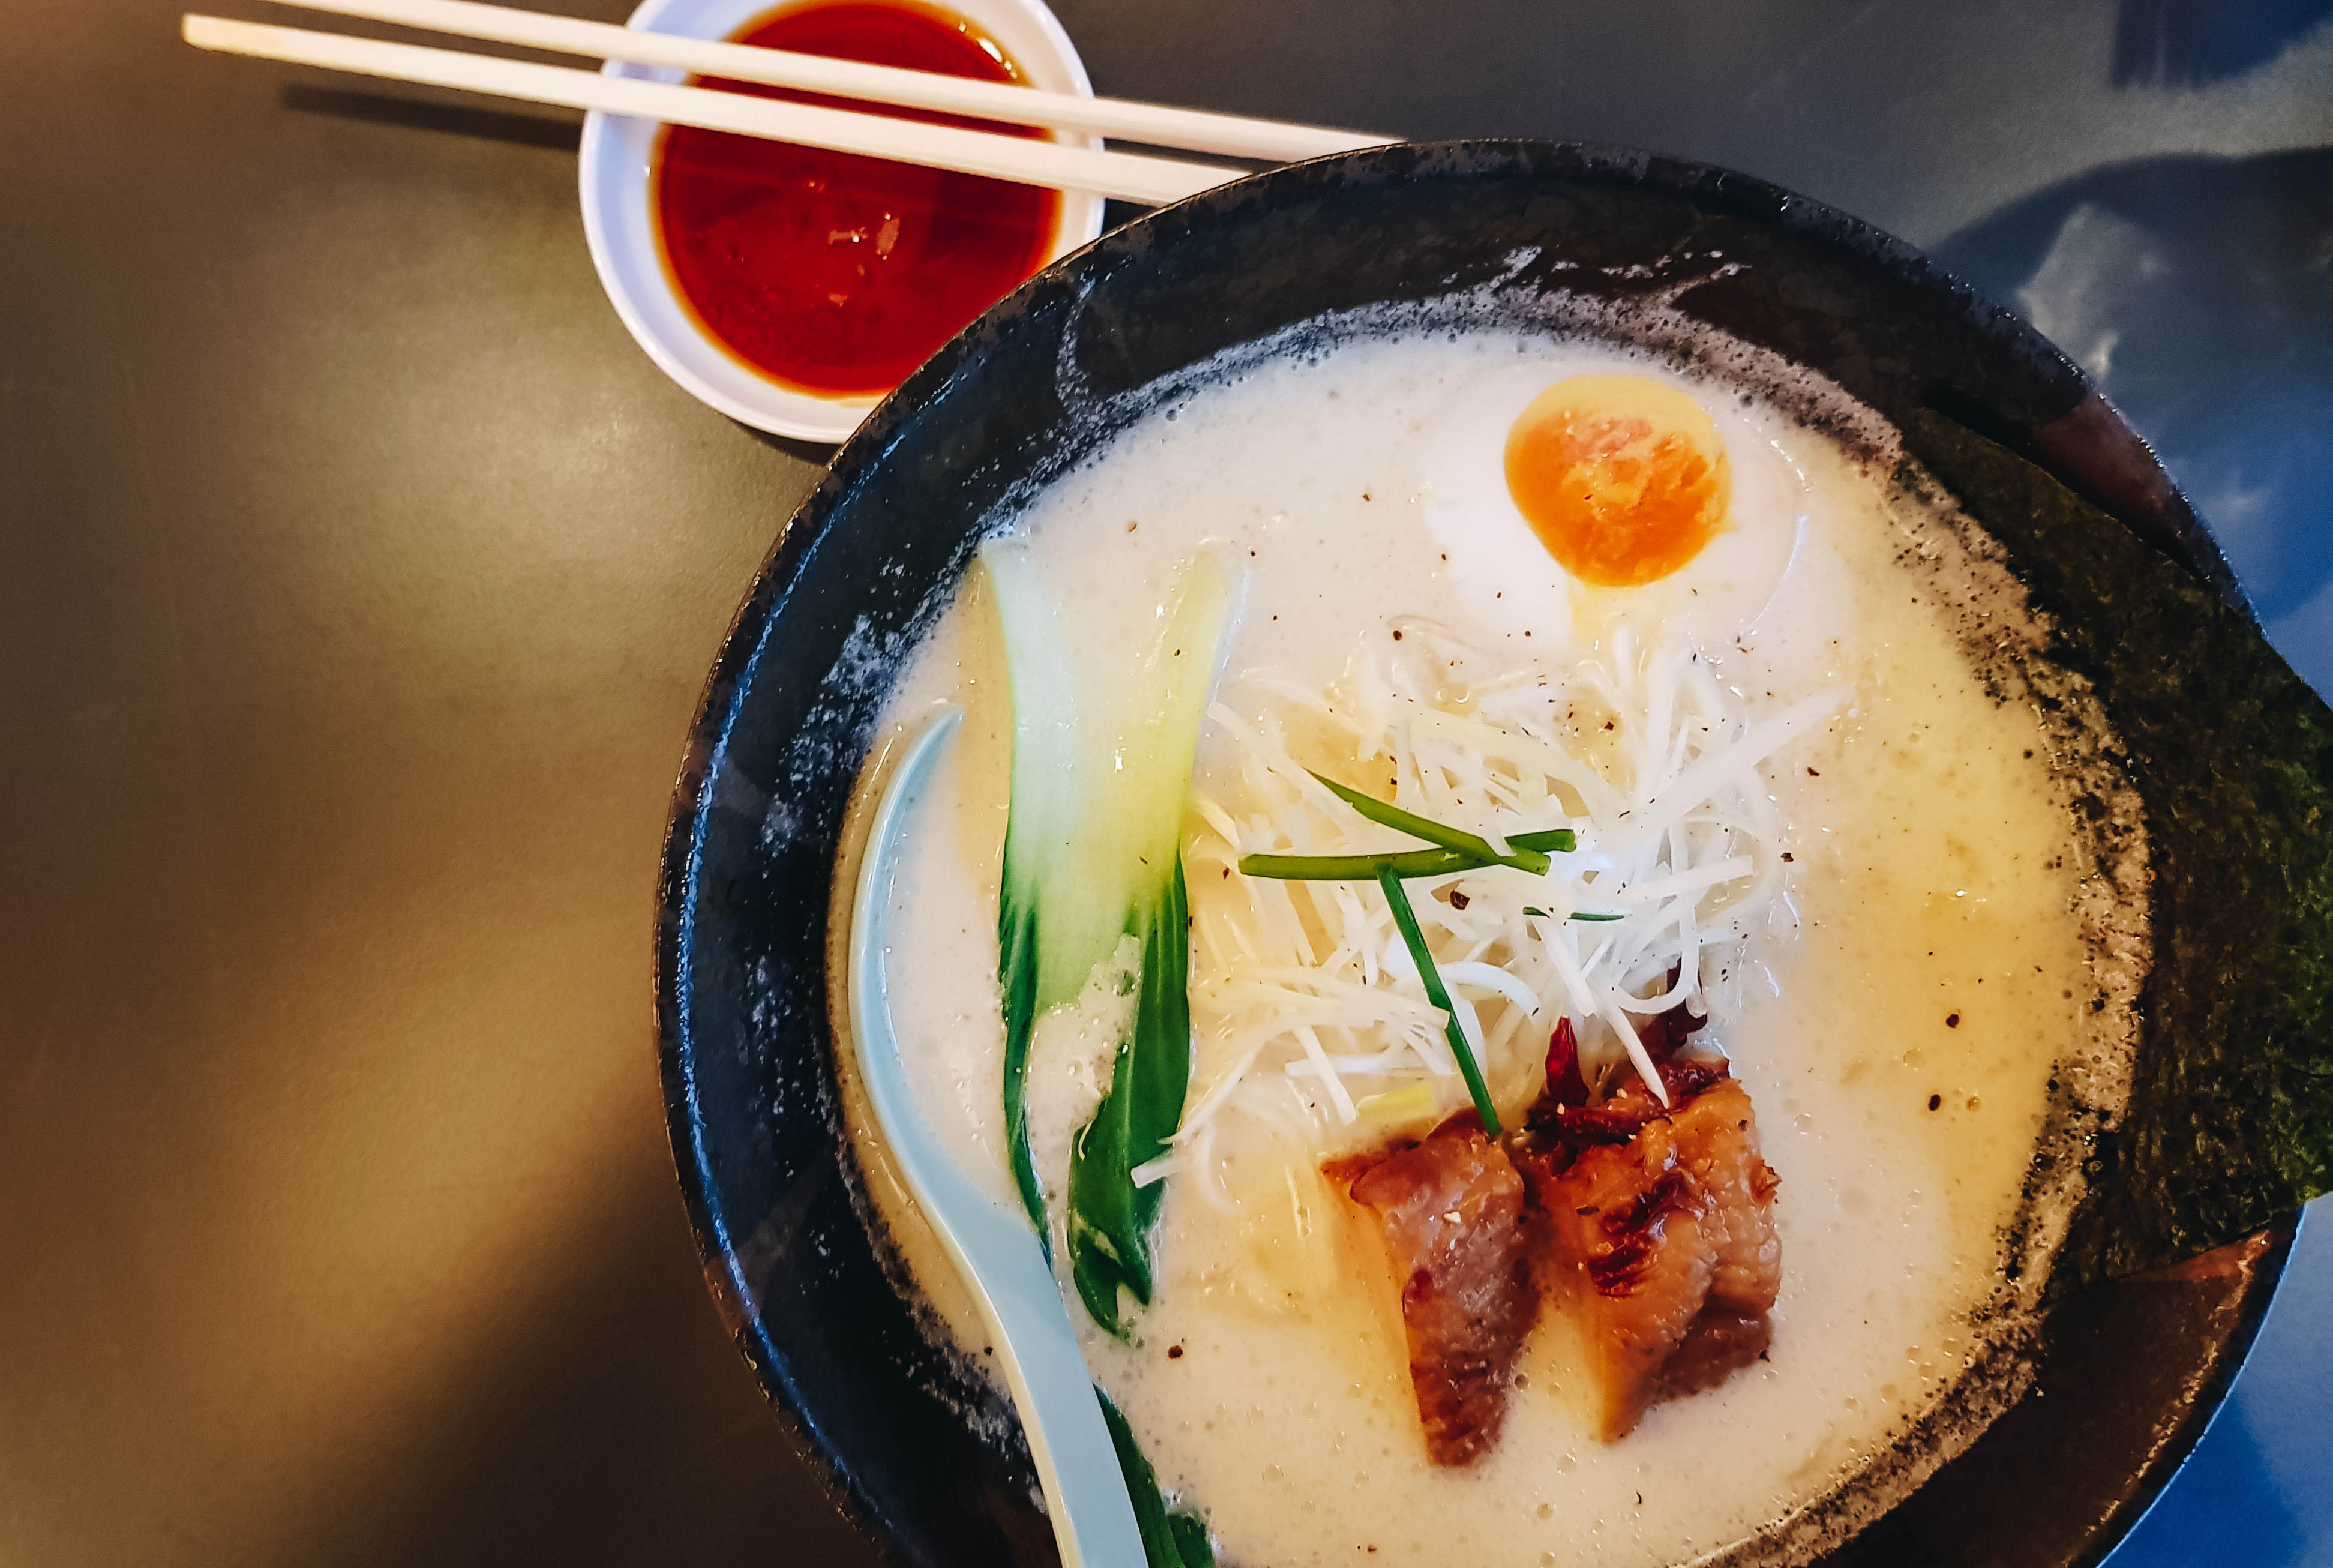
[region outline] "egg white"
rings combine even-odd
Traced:
[[[1419,491],[1423,515],[1443,556],[1449,586],[1474,636],[1507,641],[1531,630],[1532,651],[1542,659],[1592,651],[1625,625],[1641,639],[1662,630],[1695,646],[1712,648],[1751,637],[1791,571],[1806,530],[1810,490],[1808,479],[1763,426],[1731,395],[1718,395],[1675,372],[1618,354],[1571,350],[1522,355],[1480,376],[1436,413],[1424,430],[1425,472]],[[1555,561],[1514,505],[1504,477],[1504,447],[1511,427],[1534,396],[1560,380],[1581,374],[1637,374],[1675,388],[1711,415],[1733,469],[1730,524],[1686,565],[1659,582],[1630,589],[1602,588],[1579,582]]]

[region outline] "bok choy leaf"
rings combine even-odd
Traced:
[[[1129,684],[1108,770],[1092,803],[1118,853],[1117,875],[1124,894],[1122,927],[1141,942],[1141,967],[1131,1027],[1118,1044],[1110,1084],[1099,1112],[1072,1143],[1067,1228],[1074,1283],[1094,1321],[1120,1338],[1128,1332],[1120,1315],[1120,1288],[1146,1305],[1153,1293],[1152,1237],[1165,1185],[1136,1186],[1132,1170],[1164,1153],[1180,1119],[1188,1085],[1192,1044],[1188,1003],[1189,925],[1181,854],[1182,830],[1198,738],[1232,611],[1233,582],[1215,557],[1198,554],[1185,563],[1161,612],[1138,678]]]
[[[1163,1199],[1165,1183],[1135,1184],[1133,1169],[1164,1153],[1180,1119],[1187,1090],[1190,1062],[1187,897],[1178,852],[1175,854],[1159,899],[1140,913],[1141,964],[1132,1028],[1119,1043],[1109,1089],[1093,1120],[1079,1133],[1072,1146],[1067,1219],[1073,1281],[1094,1322],[1122,1339],[1128,1331],[1120,1317],[1120,1286],[1147,1305],[1152,1295],[1151,1236]]]
[[[999,975],[1004,1028],[1003,1093],[1008,1157],[1021,1199],[1050,1255],[1051,1236],[1029,1138],[1025,1092],[1029,1048],[1037,1019],[1054,1007],[1076,999],[1090,971],[1118,942],[1123,913],[1104,921],[1090,909],[1075,909],[1075,862],[1081,851],[1077,698],[1059,604],[1023,541],[998,540],[983,546],[978,557],[999,615],[1013,698],[1013,726],[1009,813],[999,907]]]
[[[1154,1467],[1143,1453],[1127,1420],[1107,1392],[1098,1387],[1096,1392],[1122,1469],[1126,1477],[1146,1552],[1147,1568],[1216,1568],[1210,1531],[1204,1517],[1189,1509],[1170,1505],[1161,1491]]]
[[[1091,975],[1130,934],[1140,954],[1133,1011],[1100,1109],[1072,1142],[1065,1222],[1073,1280],[1095,1322],[1121,1337],[1120,1288],[1147,1304],[1152,1291],[1151,1241],[1164,1188],[1135,1186],[1131,1170],[1163,1152],[1180,1119],[1190,1068],[1187,915],[1180,843],[1196,743],[1234,602],[1234,581],[1213,555],[1186,561],[1159,609],[1140,663],[1119,668],[1071,645],[1061,607],[1024,543],[1004,539],[981,550],[1003,627],[1015,714],[1012,791],[999,916],[1000,981],[1004,1001],[1006,1129],[1016,1186],[1042,1236],[1050,1233],[1029,1137],[1026,1097],[1030,1047],[1039,1018],[1078,999]]]

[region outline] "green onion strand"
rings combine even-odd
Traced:
[[[1429,1002],[1445,1014],[1445,1034],[1487,1135],[1496,1139],[1501,1133],[1500,1122],[1485,1081],[1425,938],[1399,875],[1389,867],[1381,868],[1376,878],[1387,899],[1397,928],[1416,966]]]
[[[1358,855],[1309,856],[1277,854],[1253,854],[1241,857],[1237,868],[1245,875],[1280,880],[1373,880],[1387,868],[1401,878],[1430,877],[1481,869],[1486,862],[1457,851],[1437,848],[1409,851]]]
[[[1500,855],[1483,836],[1439,823],[1315,774],[1311,775],[1365,818],[1442,847],[1478,857],[1483,865],[1498,864],[1543,876],[1551,867],[1546,852],[1523,844],[1521,840],[1510,840],[1511,853]]]
[[[1278,880],[1372,880],[1387,867],[1404,879],[1432,877],[1483,869],[1505,862],[1455,848],[1440,847],[1426,850],[1353,855],[1312,856],[1262,853],[1243,856],[1236,864],[1243,874]],[[1521,850],[1570,851],[1575,845],[1573,830],[1557,829],[1514,836],[1509,842]]]

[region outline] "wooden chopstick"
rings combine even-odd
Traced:
[[[833,96],[1117,138],[1152,146],[1272,161],[1290,161],[1385,144],[1392,138],[1125,101],[1096,98],[659,33],[466,0],[279,0],[288,5],[542,50],[677,69],[702,75],[759,82]]]
[[[1089,191],[1149,205],[1167,205],[1242,176],[1239,168],[1091,149],[776,101],[742,93],[608,76],[599,72],[189,14],[181,24],[185,41],[203,49],[715,130],[1046,187]]]

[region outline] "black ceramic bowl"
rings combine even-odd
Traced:
[[[1319,314],[1385,302],[1426,302],[1479,286],[1562,287],[1620,303],[1649,298],[1820,372],[1898,422],[1937,413],[2019,452],[2235,600],[2227,566],[2143,444],[2051,345],[1884,234],[1770,185],[1706,166],[1579,145],[1498,142],[1397,147],[1281,169],[1149,216],[1045,271],[918,370],[840,453],[764,565],[710,678],[679,786],[664,861],[658,959],[662,1071],[678,1172],[713,1289],[743,1352],[849,1512],[906,1563],[982,1564],[1055,1560],[1024,1449],[991,1395],[932,1345],[887,1276],[840,1124],[825,964],[837,835],[897,659],[946,601],[994,506],[1105,438],[1128,393],[1223,350]],[[2281,1266],[2290,1222],[2241,1260],[2074,1294],[2050,1312],[2037,1389],[1968,1449],[1830,1562],[2049,1568],[2094,1560],[2117,1541],[2184,1457],[2242,1357]]]

